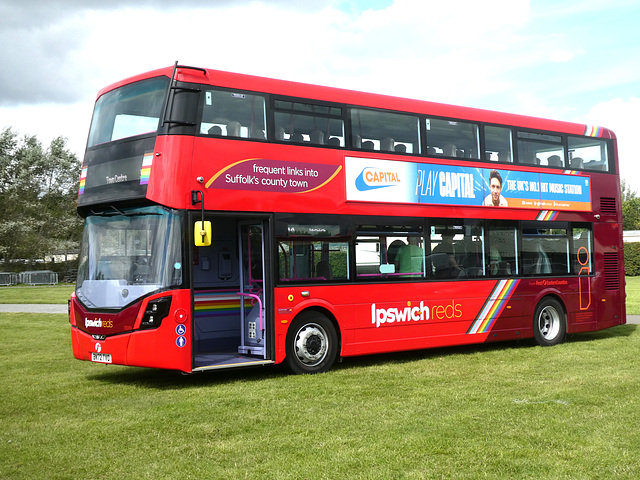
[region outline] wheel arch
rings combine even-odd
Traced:
[[[336,317],[331,310],[320,305],[314,304],[306,307],[297,312],[293,319],[294,320],[310,312],[315,312],[323,315],[332,323],[336,333],[338,342],[338,354],[341,355],[342,353],[342,332],[339,324]],[[289,323],[287,330],[287,335],[289,335],[289,329],[293,321]]]
[[[534,337],[538,344],[547,346],[554,345],[563,342],[568,334],[569,327],[567,307],[561,295],[554,292],[547,292],[537,297],[534,312],[533,319]],[[561,310],[559,313],[565,317],[560,319],[561,330],[562,332],[559,336],[559,340],[551,340],[547,342],[539,337],[541,333],[535,323],[540,321],[541,306],[547,307],[554,301]]]
[[[536,307],[543,301],[549,298],[552,298],[559,302],[566,317],[568,314],[566,305],[560,293],[555,291],[549,291],[540,295],[536,300]]]
[[[554,288],[548,288],[542,291],[541,291],[536,294],[533,302],[534,304],[534,311],[541,302],[549,298],[552,298],[559,302],[563,309],[565,316],[568,316],[568,312],[565,300],[564,299],[564,294],[560,291]]]

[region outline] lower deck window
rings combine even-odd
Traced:
[[[281,281],[313,281],[346,280],[348,276],[348,243],[344,242],[320,241],[312,241],[304,239],[278,241],[279,277]]]
[[[398,278],[416,278],[425,277],[427,272],[424,245],[423,226],[419,220],[402,225],[393,225],[389,223],[371,224],[361,224],[356,227],[355,252],[357,278],[363,280],[381,278],[393,279]]]
[[[289,234],[279,234],[277,249],[280,282],[360,282],[442,280],[493,278],[507,278],[519,276],[542,276],[593,275],[593,246],[592,226],[587,223],[485,220],[473,219],[462,220],[406,218],[331,216],[332,224],[301,225],[278,222],[276,228]],[[314,238],[317,234],[327,238]]]
[[[566,228],[551,228],[539,225],[536,227],[523,229],[522,248],[523,275],[532,275],[566,274],[570,273],[569,250],[569,240]]]

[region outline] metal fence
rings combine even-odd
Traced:
[[[15,285],[17,284],[19,279],[19,275],[15,273],[5,272],[0,272],[0,286],[8,286]]]
[[[31,285],[56,285],[58,282],[58,274],[54,272],[45,270],[43,271],[33,271],[23,272],[19,274],[20,279],[20,283]]]

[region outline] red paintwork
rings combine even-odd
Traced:
[[[523,278],[509,300],[503,312],[488,333],[467,334],[497,280],[434,282],[396,285],[354,285],[335,287],[314,286],[304,287],[283,287],[275,289],[276,362],[285,358],[284,343],[288,325],[297,314],[309,308],[324,310],[337,321],[342,337],[341,356],[350,356],[434,347],[438,347],[533,337],[532,320],[534,307],[544,296],[551,295],[558,297],[566,308],[568,319],[568,333],[597,330],[627,322],[619,291],[606,291],[598,284],[602,281],[601,274],[591,278],[592,304],[597,307],[586,311],[580,311],[579,278]],[[413,307],[422,302],[431,309],[429,321],[403,322],[377,326],[372,321],[372,303],[378,308],[393,308],[404,309],[409,301]],[[310,292],[307,297],[302,297],[302,292]]]
[[[71,314],[71,331],[74,357],[81,360],[91,360],[91,351],[111,354],[113,364],[182,370],[180,371],[191,372],[191,341],[190,306],[191,294],[189,290],[175,290],[150,296],[116,315],[102,313],[96,314],[85,311],[79,302],[73,296]],[[170,312],[157,329],[138,330],[147,304],[153,299],[172,296]],[[91,335],[99,335],[105,332],[105,328],[85,327],[82,324],[85,318],[93,319],[95,317],[112,321],[114,333],[123,332],[98,341]],[[176,343],[177,336],[176,327],[180,324],[185,325],[186,331],[183,335],[188,343],[183,347],[178,347]]]

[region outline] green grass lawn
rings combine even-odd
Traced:
[[[465,479],[488,478],[549,479],[640,478],[640,331],[636,325],[626,325],[599,332],[571,336],[568,342],[553,348],[534,347],[530,342],[497,344],[348,359],[326,374],[294,377],[278,367],[187,375],[170,372],[81,362],[72,358],[67,315],[0,314],[0,422],[0,479],[58,478],[143,479],[257,479],[428,478]]]
[[[626,306],[627,314],[634,315],[640,315],[640,277],[626,277],[626,288],[625,288],[627,297],[626,300]]]
[[[51,286],[22,286],[0,287],[0,304],[66,304],[75,288],[75,285],[65,284]]]

